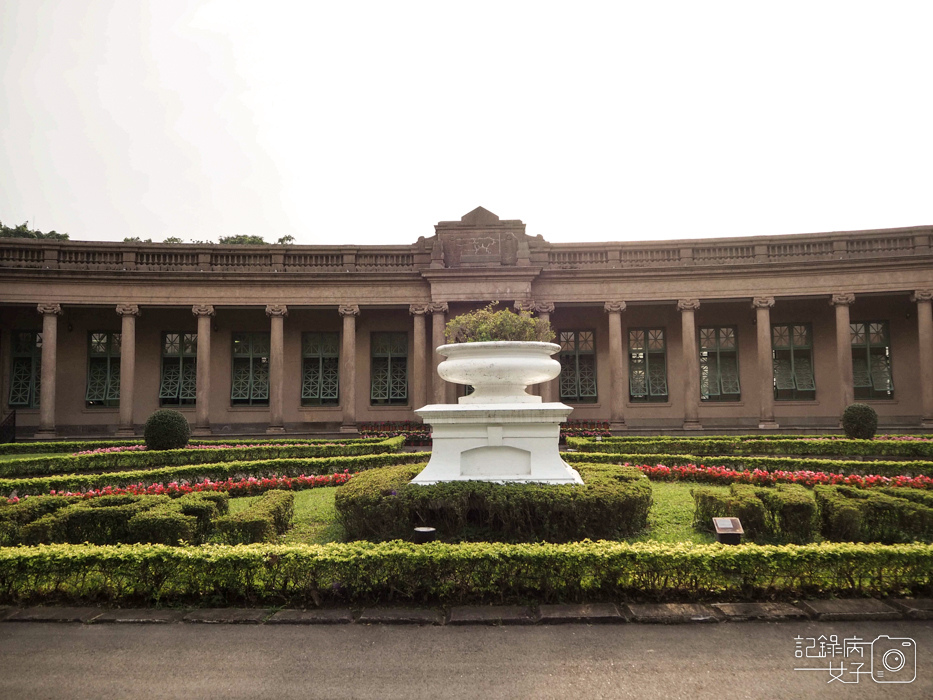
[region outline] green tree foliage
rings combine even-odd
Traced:
[[[284,245],[291,244],[295,242],[294,236],[290,235],[286,235],[279,238],[276,243],[280,245]]]
[[[262,236],[241,234],[240,235],[230,236],[223,236],[219,238],[219,243],[225,245],[269,245],[263,238]]]
[[[30,229],[27,221],[14,228],[7,226],[0,222],[0,238],[17,238],[32,239],[63,240],[68,240],[70,236],[66,233],[59,233],[55,231],[44,232],[37,230]]]

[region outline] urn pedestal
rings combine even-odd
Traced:
[[[431,404],[414,412],[432,427],[432,456],[427,467],[411,482],[425,484],[445,481],[479,480],[499,482],[582,483],[580,475],[562,460],[558,450],[560,423],[566,420],[573,408],[560,403],[542,403],[541,398],[526,393],[527,385],[551,380],[560,373],[560,363],[550,357],[560,349],[557,344],[536,342],[491,342],[443,345],[437,351],[447,358],[438,366],[438,374],[447,381],[472,385],[475,392],[459,399],[459,404]]]

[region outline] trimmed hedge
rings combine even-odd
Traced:
[[[886,476],[933,476],[933,462],[923,461],[866,461],[834,460],[782,457],[699,456],[692,454],[651,454],[600,452],[576,453],[563,453],[564,460],[571,463],[590,462],[609,463],[662,464],[669,466],[681,466],[694,465],[721,466],[736,469],[772,471],[784,470],[791,471],[815,471],[844,474],[874,474]]]
[[[630,454],[683,453],[698,455],[774,455],[803,456],[808,455],[919,458],[933,459],[933,442],[886,440],[819,439],[802,437],[791,438],[748,436],[722,437],[631,437],[606,438],[599,440],[582,437],[567,437],[567,446],[582,452],[604,452],[611,453],[624,452]]]
[[[176,547],[157,545],[114,546],[62,545],[0,549],[0,604],[54,603],[132,605],[280,605],[307,606],[408,602],[453,605],[468,603],[586,602],[630,600],[769,600],[802,596],[928,596],[933,594],[933,545],[838,544],[766,546],[746,544],[736,546],[645,543],[582,542],[566,544],[435,543],[419,545],[395,541],[382,543]]]
[[[11,479],[0,479],[0,495],[17,491],[20,496],[46,494],[53,490],[79,492],[86,489],[110,486],[145,485],[186,480],[192,482],[207,478],[214,480],[245,476],[294,476],[320,474],[330,474],[347,470],[354,472],[392,464],[422,462],[427,458],[425,453],[395,453],[350,457],[339,457],[296,459],[274,459],[255,461],[214,464],[204,464],[148,470],[79,475],[74,474],[57,476]]]
[[[922,540],[933,541],[933,508],[922,503],[883,493],[878,490],[866,490],[843,486],[815,486],[814,491],[820,518],[822,534],[828,539],[835,541],[847,541],[892,543]]]
[[[0,479],[50,474],[139,470],[196,464],[283,459],[341,457],[398,453],[405,441],[402,436],[369,443],[309,445],[272,445],[238,448],[192,449],[104,453],[85,455],[26,458],[0,463]]]
[[[585,539],[616,538],[634,534],[646,528],[651,499],[651,485],[641,471],[632,467],[580,464],[578,468],[585,485],[501,484],[478,481],[466,481],[419,485],[409,483],[424,465],[406,465],[373,470],[356,476],[336,492],[335,501],[338,517],[351,539],[387,540],[409,538],[416,526],[435,526],[441,539],[451,541],[473,540],[562,542]]]
[[[19,529],[18,538],[23,544],[64,543],[112,544],[132,541],[130,522],[137,513],[162,505],[170,504],[173,500],[166,496],[142,496],[121,495],[102,497],[75,503],[24,525]]]
[[[776,542],[806,543],[813,540],[816,511],[815,500],[805,487],[793,484],[782,484],[772,487],[760,487],[744,484],[732,484],[728,493],[708,488],[696,488],[691,490],[695,503],[694,527],[699,530],[711,532],[713,517],[739,517],[748,539]]]
[[[213,531],[219,516],[228,513],[229,497],[227,493],[209,492],[185,494],[169,503],[164,503],[135,515],[129,523],[130,541],[172,545],[176,545],[180,542],[199,543],[207,541]]]
[[[104,496],[89,500],[77,498],[47,497],[26,500],[6,508],[14,516],[4,521],[14,527],[0,530],[5,536],[6,544],[88,543],[95,544],[108,544],[146,542],[177,545],[179,541],[204,542],[213,530],[213,521],[227,511],[228,494],[211,492],[190,494],[174,499],[164,496],[144,496],[124,495]]]
[[[70,454],[75,452],[112,447],[126,447],[144,444],[139,438],[131,440],[47,441],[21,442],[0,444],[0,455],[21,454]],[[196,445],[216,445],[244,443],[270,445],[301,445],[338,443],[343,444],[380,442],[385,438],[352,438],[326,439],[322,438],[304,439],[299,438],[253,439],[240,436],[232,436],[226,439],[197,439],[189,444]]]
[[[246,509],[238,513],[220,518],[215,523],[221,540],[228,544],[248,544],[272,541],[289,530],[294,511],[294,494],[286,491],[270,491],[259,498]]]

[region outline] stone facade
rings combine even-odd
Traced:
[[[359,422],[417,420],[414,410],[427,403],[454,403],[460,389],[437,378],[438,347],[448,318],[494,301],[548,316],[562,346],[562,377],[536,390],[547,401],[561,401],[574,407],[573,419],[608,420],[616,431],[836,429],[843,406],[856,399],[874,406],[885,428],[914,430],[933,426],[933,227],[782,236],[639,243],[551,243],[527,234],[522,221],[502,220],[480,207],[458,221],[437,223],[434,236],[398,246],[218,246],[2,240],[0,246],[0,392],[5,410],[16,409],[20,436],[132,434],[160,406],[176,407],[188,416],[197,434],[354,433]]]

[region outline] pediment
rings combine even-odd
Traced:
[[[500,220],[498,216],[481,206],[461,217],[461,223],[469,225],[480,225],[497,224]]]

